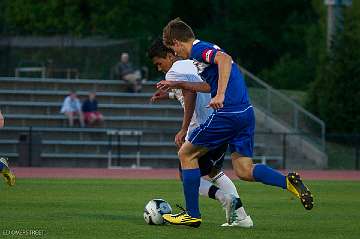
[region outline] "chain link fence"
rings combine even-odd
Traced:
[[[333,169],[353,169],[360,170],[360,135],[350,134],[327,134],[326,139],[327,137],[327,144],[326,144],[328,159],[328,168]]]
[[[122,52],[129,52],[130,60],[134,65],[138,65],[140,61],[139,56],[139,43],[137,39],[121,40],[116,40],[100,37],[82,38],[78,38],[62,36],[54,37],[0,37],[0,76],[15,76],[17,71],[18,76],[55,78],[74,78],[97,79],[110,79],[114,78],[114,67],[119,60]]]

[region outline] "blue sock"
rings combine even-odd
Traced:
[[[268,185],[277,186],[282,188],[285,189],[287,188],[286,177],[277,171],[263,164],[256,164],[253,170],[253,176],[255,180],[255,181],[264,183],[264,184]]]
[[[200,218],[199,203],[199,196],[200,176],[201,178],[200,169],[198,168],[196,169],[183,169],[182,171],[183,187],[185,197],[186,205],[187,210],[189,215],[196,218]]]
[[[0,163],[0,172],[3,170],[4,164]]]

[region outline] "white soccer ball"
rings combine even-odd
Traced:
[[[147,224],[154,225],[159,225],[164,224],[164,221],[162,217],[163,214],[167,214],[172,213],[172,209],[169,203],[162,199],[151,199],[146,205],[144,211],[144,219]]]

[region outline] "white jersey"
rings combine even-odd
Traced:
[[[166,74],[165,79],[171,81],[180,81],[197,82],[201,82],[203,81],[197,72],[197,69],[194,64],[192,60],[180,60],[175,62]],[[213,111],[211,108],[205,108],[209,103],[211,99],[210,93],[199,93],[198,91],[197,95],[195,109],[187,132],[186,139],[187,140],[194,129],[198,127],[202,123],[206,121],[209,116]],[[182,91],[178,89],[172,90],[175,94],[175,96],[184,109],[184,101]]]

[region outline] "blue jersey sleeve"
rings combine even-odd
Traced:
[[[216,64],[215,61],[215,57],[217,52],[221,49],[215,45],[207,44],[196,44],[195,46],[194,44],[192,51],[191,58],[197,60],[197,61],[206,63],[211,64]]]

